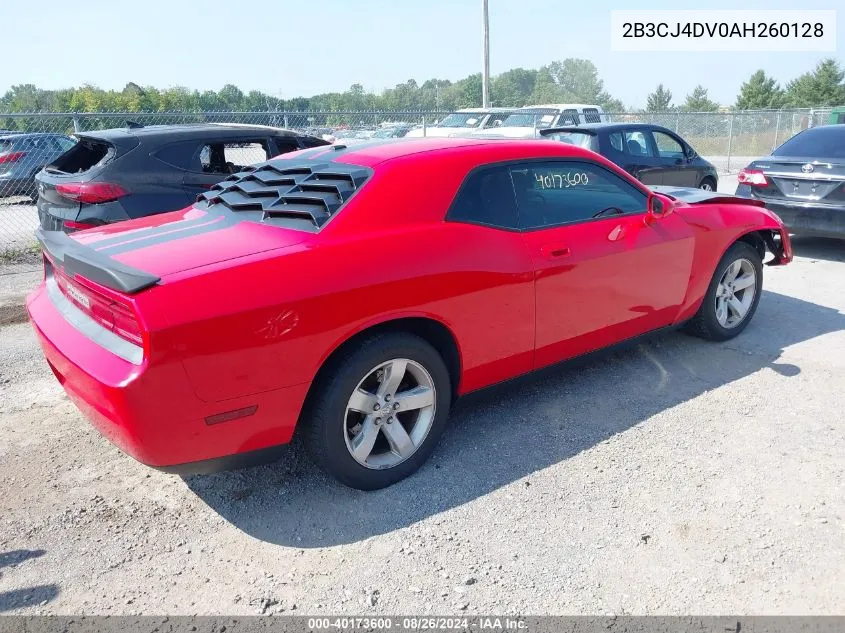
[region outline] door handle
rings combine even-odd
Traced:
[[[554,259],[565,257],[571,254],[570,248],[562,245],[546,245],[541,247],[540,251],[543,256],[547,258]]]

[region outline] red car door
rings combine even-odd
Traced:
[[[692,264],[694,240],[692,229],[679,217],[670,214],[651,223],[646,222],[647,194],[607,168],[591,162],[558,160],[511,165],[511,173],[517,195],[520,227],[535,268],[535,369],[597,349],[672,323],[686,295]]]

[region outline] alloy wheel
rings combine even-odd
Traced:
[[[716,289],[715,304],[715,315],[718,322],[724,329],[731,329],[736,327],[744,321],[752,307],[757,290],[757,276],[754,266],[750,260],[744,258],[736,260],[728,266],[721,278]]]
[[[435,416],[436,391],[432,377],[420,363],[409,359],[393,359],[372,368],[358,384],[349,399],[345,410],[343,431],[347,448],[354,459],[363,466],[373,469],[385,469],[394,467],[411,457],[424,442],[432,426]]]

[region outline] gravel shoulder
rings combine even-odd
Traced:
[[[432,459],[415,477],[373,494],[349,490],[330,482],[310,465],[297,445],[274,466],[183,479],[142,467],[102,439],[66,399],[41,356],[28,323],[0,327],[0,613],[29,614],[483,613],[580,614],[832,614],[845,612],[845,352],[845,246],[833,241],[797,240],[797,262],[786,268],[766,268],[765,291],[755,320],[742,336],[726,344],[710,344],[678,333],[666,334],[631,349],[515,387],[489,393],[459,407]]]

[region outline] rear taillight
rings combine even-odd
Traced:
[[[0,154],[0,164],[17,162],[26,156],[26,152],[11,152]]]
[[[757,186],[764,187],[769,185],[765,175],[761,170],[751,169],[742,169],[738,174],[737,179],[738,183],[753,186]]]
[[[64,220],[64,228],[75,230],[83,230],[97,227],[98,225],[93,223],[81,222],[76,221],[72,220]]]
[[[111,183],[98,183],[67,183],[56,185],[56,190],[58,194],[65,198],[83,203],[95,204],[108,202],[116,200],[128,194],[128,192],[118,185]]]
[[[77,276],[71,279],[54,268],[54,274],[56,282],[64,295],[79,309],[103,327],[124,339],[139,346],[143,346],[143,331],[132,304],[117,293],[85,278]]]

